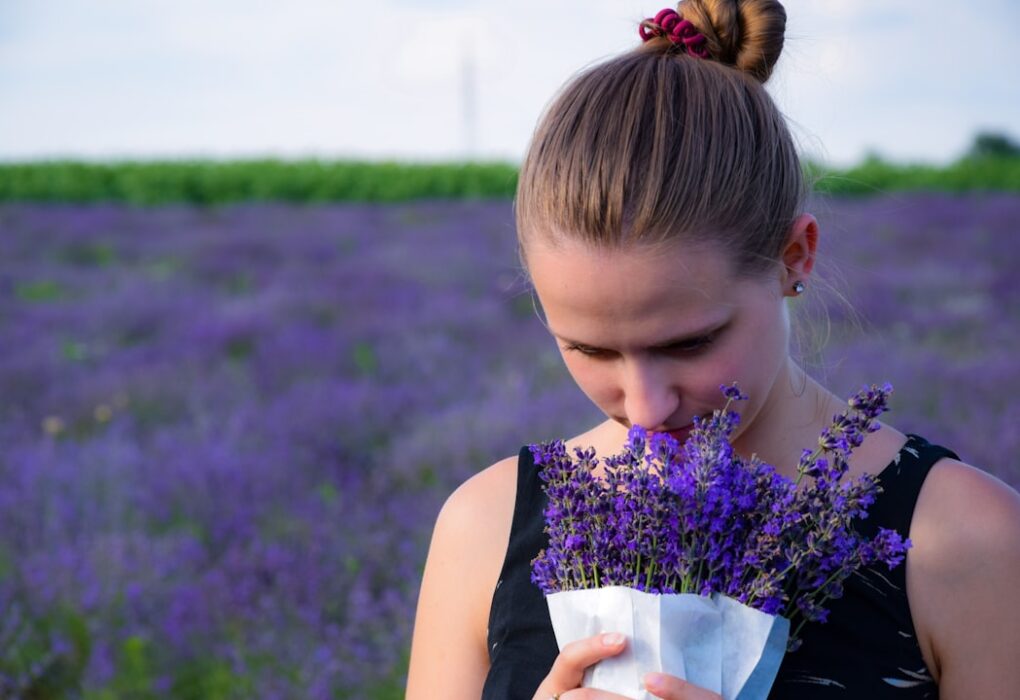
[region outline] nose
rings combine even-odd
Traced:
[[[678,411],[680,399],[679,393],[669,380],[665,372],[653,362],[633,362],[626,369],[623,383],[624,399],[624,408],[628,422],[632,425],[639,425],[650,430],[677,426],[668,426],[668,420]]]

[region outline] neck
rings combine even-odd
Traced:
[[[745,458],[754,454],[764,461],[775,466],[778,472],[795,479],[797,465],[803,449],[814,447],[821,432],[831,421],[832,417],[847,407],[845,403],[810,377],[790,359],[776,378],[771,393],[755,415],[742,417],[742,423],[746,428],[738,433],[732,441],[735,450]]]

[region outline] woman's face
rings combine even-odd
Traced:
[[[778,269],[773,279],[751,279],[735,276],[726,257],[710,248],[673,245],[667,248],[635,247],[599,251],[586,243],[562,237],[554,243],[538,240],[529,243],[526,252],[529,270],[548,323],[568,369],[579,387],[607,416],[625,428],[638,424],[650,430],[668,432],[683,441],[695,415],[706,415],[725,404],[719,385],[735,382],[750,399],[731,406],[742,414],[741,424],[731,439],[735,441],[769,402],[778,379],[788,371],[789,322]]]

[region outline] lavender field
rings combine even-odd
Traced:
[[[234,205],[217,208],[3,204],[0,212],[0,698],[388,698],[401,696],[417,588],[433,521],[446,494],[469,475],[529,442],[572,434],[599,418],[572,384],[535,313],[517,261],[510,201],[385,205]],[[1020,195],[908,195],[814,202],[823,230],[821,276],[795,304],[804,364],[838,393],[848,394],[862,383],[889,381],[896,387],[888,422],[946,445],[1015,486],[1020,486],[1020,368]]]

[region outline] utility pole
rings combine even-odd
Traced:
[[[464,40],[463,46],[461,68],[461,89],[462,133],[464,156],[467,160],[474,160],[477,156],[478,117],[477,112],[477,68],[472,41],[469,37]]]

